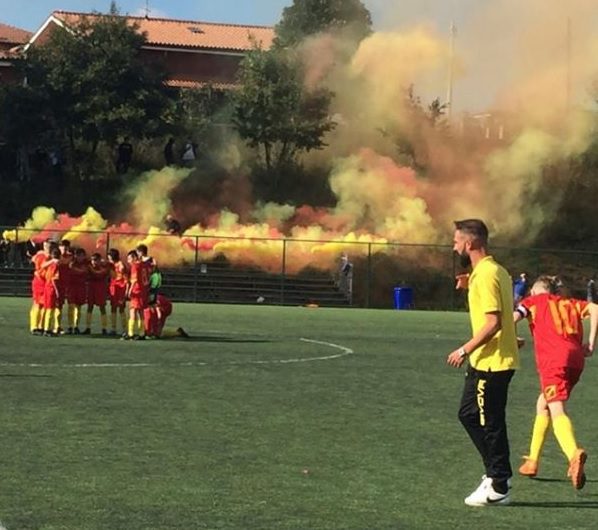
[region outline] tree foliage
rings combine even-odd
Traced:
[[[329,31],[341,32],[354,40],[359,41],[371,33],[372,29],[372,22],[370,13],[361,0],[293,0],[293,5],[284,8],[281,21],[276,25],[276,31],[275,46],[283,48],[295,46],[309,36],[319,33]]]
[[[19,148],[27,150],[27,145],[53,144],[63,146],[62,150],[72,168],[81,160],[87,160],[90,167],[99,145],[103,143],[111,149],[120,137],[129,136],[138,138],[162,135],[166,121],[163,116],[174,106],[172,96],[164,83],[165,77],[159,69],[143,60],[140,50],[146,40],[136,27],[128,25],[126,19],[113,14],[106,16],[83,18],[79,24],[63,28],[56,28],[44,44],[30,47],[23,65],[23,73],[27,81],[27,87],[12,87],[4,90],[0,101],[4,134],[20,144]]]
[[[293,162],[299,152],[323,148],[325,133],[333,129],[334,123],[328,114],[332,93],[325,89],[306,90],[303,82],[304,76],[302,65],[292,56],[280,50],[265,51],[255,48],[243,61],[240,79],[241,87],[235,98],[235,109],[233,121],[241,137],[247,141],[250,146],[258,148],[267,170],[279,169]]]

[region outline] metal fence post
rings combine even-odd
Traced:
[[[15,246],[13,254],[13,279],[14,277],[13,286],[13,296],[18,296],[17,279],[18,281],[17,272],[17,267],[16,263],[17,259],[17,255],[20,251],[19,242],[19,229],[17,226],[15,229]],[[22,261],[23,257],[19,254],[18,258],[22,267]]]
[[[194,269],[194,281],[193,294],[194,292],[193,299],[194,303],[198,303],[198,252],[199,252],[198,248],[199,244],[198,245],[199,237],[195,235],[195,246]]]
[[[451,250],[452,271],[451,280],[451,304],[453,312],[456,308],[456,289],[453,287],[452,280],[453,282],[456,276],[456,272],[455,253]]]
[[[368,244],[367,268],[366,289],[366,300],[365,307],[370,309],[371,301],[371,295],[372,273],[372,244],[370,241]]]
[[[280,301],[281,305],[284,305],[285,297],[285,290],[286,268],[286,250],[287,242],[286,238],[283,239],[282,258],[282,263],[281,286],[281,294]]]

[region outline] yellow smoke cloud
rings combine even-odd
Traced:
[[[52,208],[44,206],[38,206],[33,211],[30,219],[27,220],[23,225],[22,229],[18,229],[20,233],[19,238],[20,240],[27,239],[32,235],[40,231],[46,226],[54,221],[56,217],[56,211]],[[17,230],[5,230],[2,236],[14,242],[17,238]]]
[[[164,218],[172,209],[172,204],[169,195],[175,187],[191,174],[191,169],[166,167],[158,171],[149,171],[141,175],[127,192],[132,199],[131,220],[140,230],[147,230],[153,226],[162,226]]]

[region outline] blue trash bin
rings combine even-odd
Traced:
[[[395,309],[400,310],[413,309],[413,289],[410,287],[395,287],[394,290],[394,305]]]

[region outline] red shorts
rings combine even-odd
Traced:
[[[32,297],[34,304],[40,305],[44,306],[45,291],[46,282],[43,280],[34,275],[31,286],[32,288]]]
[[[87,297],[87,302],[88,306],[105,306],[107,298],[107,287],[105,283],[101,282],[91,282],[88,284]]]
[[[130,301],[129,305],[130,309],[136,309],[140,310],[145,309],[148,305],[148,297],[146,292],[141,292],[137,293],[130,293]]]
[[[126,285],[116,284],[111,283],[109,286],[109,295],[111,307],[124,307],[126,304]]]
[[[583,368],[560,367],[545,371],[540,374],[540,382],[543,395],[548,403],[558,401],[567,401],[575,384],[579,381]]]
[[[56,291],[53,285],[47,283],[44,290],[44,298],[43,305],[45,309],[56,309],[60,307],[59,304],[60,298],[61,300],[60,289],[57,295]]]
[[[67,299],[68,303],[79,306],[85,304],[87,299],[87,293],[85,284],[70,284],[67,289]]]

